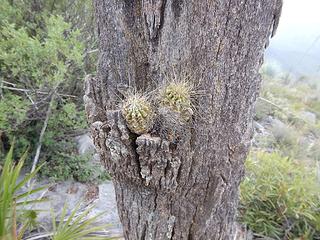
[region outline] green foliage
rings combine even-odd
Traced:
[[[274,149],[279,149],[284,155],[289,156],[293,156],[297,157],[303,150],[304,149],[300,149],[299,143],[298,143],[300,135],[297,130],[293,127],[282,123],[281,122],[277,123],[277,121],[274,121],[274,125],[270,128],[270,132],[271,132],[273,137],[271,145]]]
[[[15,135],[20,133],[24,126],[24,122],[27,117],[27,111],[29,107],[29,103],[25,101],[22,97],[11,93],[7,93],[4,99],[0,100],[0,136],[1,138],[1,134],[9,136],[7,142],[12,142]],[[21,155],[26,148],[26,147],[30,145],[28,140],[26,138],[26,133],[18,139],[16,144],[15,155]],[[0,140],[0,164],[5,152],[2,146],[4,143]]]
[[[305,160],[312,156],[309,146],[315,139],[320,138],[320,112],[317,106],[320,102],[319,89],[314,84],[307,81],[293,81],[288,78],[271,78],[265,75],[262,88],[261,96],[258,100],[256,106],[256,113],[255,120],[265,125],[267,132],[272,134],[262,136],[258,136],[259,143],[264,143],[258,146],[262,148],[275,149],[280,150],[282,154],[296,159]],[[260,137],[265,138],[260,140]]]
[[[5,129],[7,133],[12,133],[17,130],[17,129],[23,122],[26,116],[26,114],[28,107],[28,103],[21,97],[20,96],[9,93],[8,93],[4,99],[0,101],[0,129]]]
[[[78,129],[86,129],[87,125],[84,111],[81,109],[77,108],[76,104],[68,102],[64,103],[59,106],[55,106],[54,110],[53,115],[49,120],[48,125],[49,132],[51,131],[56,135],[61,137],[62,136],[69,133],[77,130]]]
[[[38,168],[34,171],[27,175],[21,180],[18,179],[20,175],[25,160],[27,156],[27,152],[22,156],[16,165],[14,164],[13,159],[13,144],[5,159],[3,166],[0,166],[1,171],[0,180],[0,239],[21,239],[23,233],[29,225],[32,225],[34,221],[35,211],[30,210],[28,211],[20,211],[20,209],[16,210],[16,207],[41,201],[43,201],[42,199],[38,200],[26,200],[27,197],[36,192],[43,190],[46,187],[32,188],[27,191],[23,190],[24,185],[34,177],[40,168]],[[20,231],[18,235],[15,231],[17,225],[20,226],[19,229]],[[17,237],[12,235],[17,234]]]
[[[93,217],[88,217],[89,214],[93,207],[88,208],[79,215],[76,216],[80,208],[80,202],[73,210],[67,218],[67,205],[65,205],[60,216],[59,225],[56,224],[56,219],[54,213],[52,213],[53,233],[52,237],[49,239],[56,240],[69,240],[84,239],[88,240],[101,239],[107,239],[104,237],[95,235],[94,232],[103,230],[109,225],[103,225],[93,226],[94,222],[104,213],[102,213]]]
[[[11,22],[15,21],[17,22],[21,22],[22,20],[22,13],[20,10],[20,8],[16,8],[12,5],[10,4],[8,0],[0,0],[0,22],[1,26],[5,21]]]
[[[240,219],[246,225],[255,233],[278,239],[320,239],[320,201],[319,184],[317,180],[316,170],[319,166],[320,155],[319,150],[320,128],[319,120],[320,112],[318,106],[320,102],[319,93],[319,87],[311,81],[294,81],[288,77],[282,78],[263,69],[264,79],[261,96],[256,106],[257,113],[255,117],[265,128],[265,132],[256,136],[257,152],[252,153],[246,163],[247,175],[241,186],[241,196]]]
[[[63,93],[54,98],[52,110],[44,137],[44,141],[40,157],[42,162],[50,161],[50,165],[62,165],[63,161],[80,161],[78,165],[87,166],[77,158],[75,146],[71,142],[72,138],[87,128],[82,100],[82,83],[85,73],[85,69],[92,71],[90,60],[84,53],[86,48],[94,47],[95,36],[91,28],[86,25],[92,17],[92,3],[88,0],[82,0],[71,3],[64,0],[16,1],[0,0],[0,68],[1,72],[0,87],[4,87],[0,93],[0,153],[8,151],[7,146],[14,136],[18,136],[14,155],[20,155],[27,144],[31,149],[31,153],[26,163],[30,163],[30,159],[33,157],[49,104],[49,95],[54,92]],[[87,174],[84,176],[90,175],[85,167]],[[1,142],[4,138],[6,142]]]
[[[241,196],[240,221],[245,224],[256,233],[278,239],[292,239],[301,237],[303,239],[320,239],[320,201],[319,184],[316,179],[316,173],[312,168],[306,167],[287,158],[282,156],[278,153],[272,153],[258,152],[251,154],[246,163],[247,175],[241,185]]]
[[[76,39],[79,35],[79,31],[75,30],[70,30],[71,26],[63,20],[61,16],[51,16],[46,19],[46,31],[34,36],[30,36],[25,27],[16,29],[15,24],[4,23],[1,28],[0,49],[0,61],[2,64],[2,69],[4,76],[16,79],[22,81],[27,81],[32,82],[32,85],[40,87],[44,84],[48,84],[52,86],[57,83],[63,81],[72,72],[71,67],[77,69],[81,67],[82,59],[83,45]]]
[[[42,168],[40,172],[42,176],[45,176],[54,181],[58,181],[72,179],[76,180],[80,182],[85,182],[102,181],[110,178],[103,168],[99,165],[91,162],[92,155],[89,153],[80,157],[78,154],[59,154],[51,155],[52,159],[48,160],[46,165]]]
[[[66,103],[59,106],[55,106],[53,114],[48,123],[48,127],[44,137],[43,146],[42,162],[48,162],[40,171],[41,176],[48,177],[52,180],[58,181],[72,179],[82,182],[87,182],[106,179],[107,177],[104,171],[96,164],[92,164],[92,154],[91,152],[81,156],[78,153],[73,138],[73,133],[77,131],[77,129],[85,129],[87,125],[84,112],[82,110],[78,110],[74,103]]]
[[[257,114],[255,118],[258,120],[263,120],[265,117],[270,116],[276,117],[282,121],[294,124],[298,123],[300,127],[307,122],[300,116],[301,112],[306,111],[312,112],[320,116],[320,109],[319,105],[320,101],[319,90],[311,84],[309,84],[306,82],[299,82],[291,83],[291,85],[286,84],[284,79],[278,78],[271,78],[265,75],[262,88],[260,95],[262,97],[257,101],[256,110]]]

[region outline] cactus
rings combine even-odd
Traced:
[[[184,121],[188,121],[191,117],[193,113],[191,105],[191,92],[192,88],[188,82],[172,82],[167,85],[164,88],[161,93],[161,105],[168,107],[169,109],[173,111],[178,112]]]
[[[152,128],[153,122],[154,113],[153,113],[151,104],[148,102],[146,98],[140,95],[136,94],[132,94],[125,100],[122,106],[122,114],[127,123],[128,128],[133,132],[140,135],[146,133]]]

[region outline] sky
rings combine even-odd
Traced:
[[[320,67],[320,0],[284,0],[284,4],[282,14],[276,36],[272,39],[267,53],[267,57],[276,59],[286,70],[293,69],[302,74],[320,74],[319,65]]]
[[[286,42],[290,45],[296,47],[300,47],[298,46],[294,46],[296,43],[311,43],[316,37],[320,37],[320,0],[284,0],[284,4],[279,26],[277,33],[273,41],[276,42]]]

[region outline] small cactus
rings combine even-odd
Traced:
[[[172,82],[165,86],[166,87],[162,90],[161,97],[161,103],[162,105],[167,107],[173,111],[178,112],[181,116],[183,120],[187,121],[192,117],[193,113],[191,105],[191,86],[186,82]]]
[[[127,123],[128,128],[133,132],[140,135],[141,134],[147,133],[152,127],[154,114],[153,113],[151,104],[146,100],[146,98],[137,94],[134,94],[130,96],[124,101],[122,108],[122,114],[125,119]]]

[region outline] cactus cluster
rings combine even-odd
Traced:
[[[128,128],[133,132],[137,134],[141,134],[146,133],[151,129],[153,122],[153,115],[154,115],[151,104],[148,102],[146,98],[140,95],[136,94],[133,94],[127,98],[124,102],[122,108],[122,114],[125,119],[127,123]]]
[[[166,128],[169,130],[176,130],[177,126],[184,125],[191,117],[193,115],[191,99],[191,94],[192,88],[188,82],[170,82],[160,89],[158,97],[159,96],[157,109],[155,112],[152,105],[144,95],[140,94],[129,94],[123,102],[121,110],[128,127],[131,131],[139,135],[147,133],[152,129],[155,122],[161,122],[162,128]],[[165,118],[160,121],[160,118]]]
[[[193,113],[191,106],[191,89],[192,89],[189,83],[187,82],[172,82],[168,84],[167,84],[162,91],[160,97],[161,101],[161,105],[167,107],[171,110],[179,113],[182,118],[182,120],[188,121],[191,117]]]

